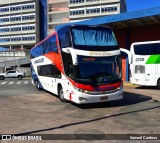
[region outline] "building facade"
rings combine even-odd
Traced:
[[[64,24],[70,22],[76,22],[93,18],[97,17],[102,16],[117,14],[127,11],[126,0],[47,0],[48,6],[47,10],[48,12],[48,35],[55,31],[54,30],[55,26],[59,25],[60,24]]]
[[[86,20],[97,17],[102,16],[117,14],[122,13],[127,11],[126,0],[69,0],[69,12],[70,10],[69,16],[70,22],[75,22],[79,21]]]
[[[39,0],[0,0],[0,47],[5,47],[11,49],[22,49],[26,48],[27,49],[31,49],[34,45],[40,41],[39,15]]]
[[[48,6],[48,35],[49,35],[53,32],[54,32],[55,25],[56,26],[60,24],[68,23],[69,21],[69,13],[68,2],[70,1],[66,0],[47,0]]]

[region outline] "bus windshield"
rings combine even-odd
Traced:
[[[111,29],[102,27],[78,27],[74,26],[76,27],[71,27],[71,32],[73,44],[73,46],[75,49],[86,50],[94,50],[94,51],[98,49],[99,50],[107,51],[114,50],[118,50],[118,45],[114,34]]]
[[[79,56],[78,54],[78,64],[75,69],[75,80],[79,83],[94,85],[100,85],[116,83],[116,82],[121,81],[122,72],[121,71],[121,59],[120,55],[108,57],[95,57]]]

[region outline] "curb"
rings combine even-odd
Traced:
[[[129,82],[127,83],[128,82],[123,82],[123,85],[126,86],[139,86],[134,84],[133,84]]]

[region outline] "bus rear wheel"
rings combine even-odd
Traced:
[[[159,90],[160,88],[160,78],[157,83],[157,86]]]
[[[61,101],[62,102],[67,103],[67,101],[64,97],[64,94],[63,89],[61,85],[59,85],[58,90],[58,94],[59,98]]]

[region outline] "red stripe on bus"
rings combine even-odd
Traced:
[[[50,52],[46,54],[43,55],[53,62],[54,66],[55,64],[57,68],[64,74],[63,68],[60,55],[56,53],[52,52]]]
[[[118,82],[113,84],[102,85],[98,86],[85,85],[77,83],[72,80],[69,81],[77,88],[83,89],[84,90],[97,91],[101,91],[112,90],[117,88],[121,86],[122,84],[122,82]]]

